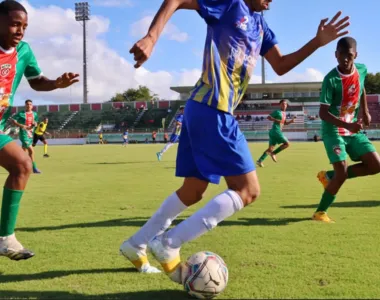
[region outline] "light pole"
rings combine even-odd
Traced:
[[[76,21],[83,22],[83,103],[88,103],[88,99],[87,80],[87,61],[86,40],[87,33],[86,30],[86,21],[90,20],[90,8],[88,2],[81,2],[79,3],[75,3],[75,17]]]
[[[263,55],[262,58],[261,73],[262,80],[262,84],[265,84],[266,75],[265,72],[265,59]],[[261,14],[262,17],[264,17],[264,11],[262,11]],[[268,9],[266,10],[269,10],[269,6]]]

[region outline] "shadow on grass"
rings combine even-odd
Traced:
[[[0,274],[0,283],[6,283],[15,282],[28,281],[39,280],[52,279],[64,277],[72,275],[92,274],[113,273],[127,273],[136,272],[137,273],[136,269],[132,268],[119,268],[115,269],[99,269],[77,270],[50,271],[38,273],[30,274],[16,274],[4,275]],[[0,300],[3,294],[0,288]]]
[[[78,228],[86,228],[109,227],[122,227],[126,226],[133,227],[140,227],[144,225],[148,219],[145,217],[136,217],[132,218],[125,218],[93,222],[84,223],[66,224],[55,226],[27,227],[22,227],[15,230],[21,232],[35,232],[45,230],[60,230]],[[227,220],[222,222],[217,226],[282,226],[304,221],[310,220],[310,218],[240,218],[237,220]],[[173,223],[175,226],[185,219],[181,219],[176,219]]]
[[[332,204],[331,207],[344,208],[353,208],[357,207],[358,208],[363,207],[361,208],[372,207],[379,207],[380,205],[380,201],[378,200],[363,200],[361,201],[355,201],[341,202],[337,202]],[[299,205],[281,206],[281,208],[290,209],[313,209],[317,208],[318,204],[316,203],[317,204]]]
[[[36,299],[99,299],[145,299],[149,300],[164,299],[191,299],[189,295],[186,292],[178,290],[158,290],[135,292],[129,292],[112,294],[92,295],[87,295],[67,292],[61,291],[20,291],[4,290],[0,290],[0,299],[8,299],[12,298],[23,299],[27,299],[31,298]],[[126,290],[128,287],[126,284]]]

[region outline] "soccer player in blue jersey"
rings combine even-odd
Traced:
[[[128,130],[126,129],[123,134],[123,146],[126,146],[128,143]]]
[[[147,246],[168,275],[174,282],[181,282],[180,248],[185,243],[195,239],[216,227],[221,222],[257,199],[260,193],[260,187],[253,160],[247,143],[233,115],[233,111],[242,99],[259,56],[264,56],[278,75],[283,75],[298,65],[319,48],[346,34],[345,28],[349,25],[347,17],[340,19],[341,13],[337,13],[330,21],[323,19],[320,23],[315,37],[294,53],[286,55],[281,54],[276,37],[259,12],[268,9],[271,0],[165,0],[154,19],[146,36],[136,43],[130,51],[134,56],[136,68],[140,67],[150,56],[155,45],[166,24],[175,11],[182,9],[196,10],[207,24],[207,34],[204,52],[203,69],[201,77],[193,89],[187,102],[178,149],[176,165],[176,176],[185,178],[182,186],[168,197],[157,211],[140,230],[122,244],[120,248],[121,253],[141,272],[157,272],[157,269],[150,266],[146,253]],[[222,175],[225,178],[228,188],[208,202],[205,206],[173,228],[167,231],[173,220],[187,208],[201,200],[204,193],[210,183],[218,184]],[[289,22],[290,17],[286,16],[283,22]]]
[[[178,141],[181,133],[183,119],[184,107],[180,107],[180,113],[177,115],[175,120],[176,124],[174,128],[169,141],[164,147],[161,151],[156,153],[158,161],[159,160],[160,161],[162,157],[163,154],[172,146]]]

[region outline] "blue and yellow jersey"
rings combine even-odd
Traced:
[[[181,132],[182,125],[183,119],[183,114],[179,114],[175,119],[176,123],[176,126],[175,126],[172,134],[175,135],[179,136]],[[177,124],[180,123],[182,124]]]
[[[275,35],[270,29],[261,15],[250,10],[244,0],[198,0],[200,16],[204,19],[207,24],[207,34],[205,46],[202,73],[201,77],[192,91],[189,99],[206,104],[217,109],[225,112],[232,113],[241,100],[245,92],[258,59],[259,55],[265,55],[277,42]]]

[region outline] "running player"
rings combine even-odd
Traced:
[[[28,17],[26,9],[17,1],[6,0],[0,3],[0,124],[0,131],[4,131],[4,127],[11,113],[11,109],[15,93],[24,74],[33,90],[42,91],[50,91],[60,88],[67,88],[77,81],[78,74],[66,73],[55,80],[50,80],[43,76],[32,51],[30,47],[27,43],[22,41],[26,29],[28,24]],[[30,159],[18,144],[5,134],[0,134],[0,165],[8,171],[9,175],[5,182],[2,199],[0,222],[0,256],[5,256],[13,260],[27,259],[35,256],[33,252],[24,248],[16,238],[15,233],[16,222],[21,199],[32,169]]]
[[[354,177],[373,175],[380,172],[380,158],[374,147],[367,137],[361,131],[364,125],[369,126],[371,119],[368,109],[364,84],[367,73],[366,65],[355,63],[357,56],[357,45],[356,40],[350,37],[346,37],[339,40],[336,51],[336,57],[338,62],[338,66],[328,73],[323,82],[320,103],[320,117],[322,120],[322,137],[328,158],[334,169],[328,172],[322,171],[317,174],[318,178],[325,188],[322,198],[318,207],[313,216],[314,220],[330,223],[334,221],[326,213],[328,209],[334,201],[338,192],[346,179],[356,178]],[[352,161],[361,163],[348,166],[346,157],[350,157]],[[360,109],[362,105],[363,116],[363,120],[358,120],[358,116]]]
[[[177,142],[178,142],[180,136],[182,125],[183,120],[184,106],[183,108],[181,105],[179,114],[176,117],[175,121],[176,123],[169,141],[164,147],[161,151],[156,153],[157,157],[158,160],[161,161],[162,155],[172,146]]]
[[[165,200],[159,209],[138,232],[123,243],[120,248],[121,253],[141,272],[150,272],[157,269],[151,267],[146,256],[147,245],[172,281],[180,282],[180,249],[183,244],[193,240],[211,230],[221,222],[254,201],[260,195],[260,187],[253,160],[247,143],[233,115],[234,110],[243,97],[259,55],[265,56],[277,74],[282,75],[288,72],[304,60],[320,47],[345,34],[344,30],[348,25],[348,17],[338,20],[341,13],[336,14],[330,22],[326,19],[321,21],[315,37],[298,51],[287,55],[281,55],[276,38],[259,12],[269,8],[270,0],[165,0],[149,28],[147,35],[135,44],[130,51],[136,60],[135,68],[139,67],[149,58],[156,43],[170,17],[179,9],[197,10],[208,26],[204,55],[202,75],[191,93],[187,102],[182,130],[178,148],[176,166],[176,176],[185,178],[182,186]],[[188,207],[200,201],[210,182],[218,185],[222,175],[225,179],[228,189],[215,197],[197,212],[173,228],[166,232],[174,219]]]
[[[22,144],[22,148],[27,152],[32,162],[33,169],[33,173],[37,174],[42,173],[38,169],[35,162],[34,158],[33,137],[33,133],[38,121],[38,117],[37,113],[33,111],[33,105],[32,100],[25,100],[25,111],[21,111],[16,114],[12,118],[13,125],[20,127],[19,134],[19,138]]]
[[[280,101],[280,110],[276,110],[269,115],[267,119],[273,122],[272,128],[269,132],[269,147],[257,161],[257,165],[261,167],[265,167],[264,166],[263,162],[268,155],[270,155],[273,161],[277,162],[276,154],[277,154],[286,149],[291,145],[288,140],[284,135],[282,131],[283,126],[286,125],[292,124],[296,118],[295,115],[292,120],[286,121],[286,111],[288,104],[284,99]],[[281,144],[275,151],[274,148],[277,144]]]
[[[46,134],[50,135],[50,133],[46,131],[48,124],[48,118],[46,117],[44,117],[42,122],[39,123],[35,129],[33,137],[33,142],[32,146],[35,147],[39,140],[40,141],[44,144],[44,153],[43,157],[49,157],[48,153],[47,152],[48,144],[46,140],[44,135]]]
[[[126,129],[123,134],[123,146],[126,146],[128,143],[128,130]]]

